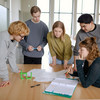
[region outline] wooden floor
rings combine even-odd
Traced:
[[[31,80],[33,79],[28,80],[26,79],[22,80],[20,77],[20,74],[13,73],[9,70],[10,81],[10,85],[6,87],[0,88],[0,100],[70,100],[70,99],[63,97],[51,95],[45,94],[43,94],[43,92],[46,88],[47,87],[49,86],[50,82],[42,82],[41,81],[40,86],[37,86],[32,88],[29,86],[32,86],[38,84],[38,82],[35,82]],[[100,99],[100,88],[98,88],[91,86],[88,88],[84,88],[80,85],[82,84],[78,84],[78,85],[75,90],[71,99],[77,100],[82,99],[80,100],[87,99]],[[63,66],[59,65],[55,66],[56,67],[51,67],[48,65],[42,65],[44,66],[38,65],[27,65],[22,64],[18,65],[20,69],[24,72],[26,72],[32,69],[35,69],[46,68],[46,70],[54,71],[58,71],[63,69]]]

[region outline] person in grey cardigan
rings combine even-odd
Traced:
[[[4,87],[10,83],[9,81],[9,77],[8,72],[6,61],[8,60],[9,64],[11,68],[12,72],[18,73],[19,72],[18,68],[16,64],[16,59],[15,55],[16,45],[18,41],[19,43],[21,39],[22,40],[24,37],[25,36],[29,34],[29,30],[26,24],[20,21],[14,21],[16,22],[12,22],[9,27],[8,30],[9,31],[6,31],[0,32],[0,77],[2,80],[1,84],[0,82],[0,87]]]
[[[79,42],[83,40],[87,37],[96,37],[96,42],[98,46],[98,47],[100,51],[100,25],[96,24],[94,24],[92,16],[89,14],[82,14],[78,19],[78,21],[80,24],[81,29],[78,31],[76,38],[76,43],[74,49],[74,70],[77,71],[76,62],[76,60],[79,54],[78,52],[79,48]]]
[[[23,47],[24,63],[25,64],[41,64],[42,57],[44,53],[44,47],[47,43],[47,38],[48,28],[46,24],[42,21],[40,19],[41,11],[39,7],[35,6],[33,6],[30,11],[32,18],[32,19],[27,20],[26,23],[30,30],[30,34],[23,39],[25,40],[20,41],[20,45]]]

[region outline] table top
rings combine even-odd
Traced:
[[[9,73],[10,81],[10,85],[6,86],[7,87],[0,88],[0,100],[68,100],[72,99],[76,100],[80,99],[84,100],[82,99],[100,99],[100,88],[98,88],[91,86],[87,88],[83,88],[81,84],[78,84],[71,98],[68,98],[57,96],[47,94],[43,94],[43,92],[46,88],[47,87],[49,86],[50,82],[37,82],[33,81],[33,78],[28,80],[29,79],[24,79],[23,81],[20,77],[20,74],[12,73],[8,65]],[[32,64],[18,64],[19,70],[20,68],[23,72],[27,72],[32,69],[46,69],[48,71],[56,72],[61,70],[63,69],[63,65],[57,65],[53,67],[46,65],[42,65],[38,64],[40,65]],[[32,88],[29,86],[37,85],[35,84],[40,84],[40,86],[37,86]],[[0,81],[1,83],[1,79]]]

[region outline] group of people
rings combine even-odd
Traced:
[[[83,87],[87,87],[91,85],[95,86],[100,88],[100,66],[99,68],[100,60],[100,51],[99,53],[100,47],[100,34],[99,36],[100,29],[100,25],[95,24],[94,25],[92,16],[89,14],[85,14],[81,15],[78,19],[78,21],[80,24],[81,28],[77,34],[76,39],[76,43],[73,51],[70,38],[67,33],[66,35],[64,23],[60,21],[55,22],[52,27],[52,31],[50,33],[47,26],[44,22],[40,20],[41,12],[40,8],[37,6],[33,6],[30,11],[32,18],[24,23],[20,21],[16,21],[10,24],[9,29],[8,27],[8,32],[1,32],[0,35],[0,77],[4,80],[0,83],[0,87],[4,87],[10,83],[9,80],[7,67],[6,63],[7,59],[8,59],[12,72],[19,73],[18,67],[17,67],[15,59],[15,55],[16,41],[19,42],[23,49],[24,60],[24,64],[41,64],[42,57],[44,53],[44,47],[48,42],[50,53],[52,58],[52,62],[50,64],[51,66],[55,66],[57,64],[64,64],[64,68],[70,70],[71,74],[77,73],[78,77],[79,77]],[[71,64],[74,63],[74,68],[68,68],[67,64]],[[74,60],[73,58],[74,55]]]

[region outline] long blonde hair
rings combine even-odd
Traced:
[[[57,21],[53,24],[52,31],[52,37],[54,37],[54,29],[58,27],[62,29],[63,31],[63,33],[61,35],[61,40],[64,41],[65,41],[64,37],[65,33],[65,27],[63,23],[64,22],[58,21]]]

